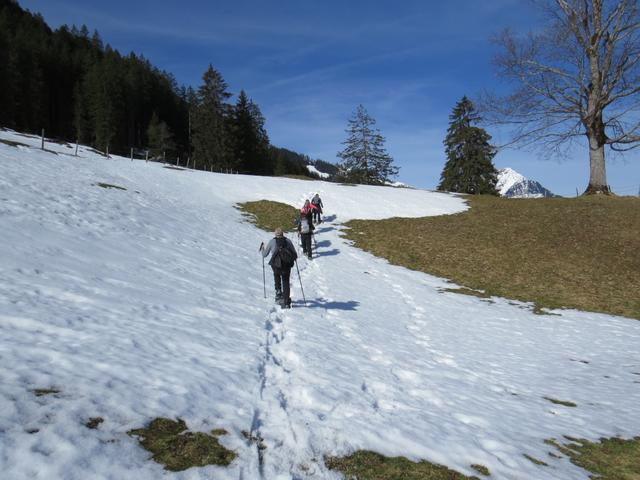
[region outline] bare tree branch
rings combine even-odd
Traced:
[[[543,31],[518,37],[507,29],[492,40],[500,47],[500,52],[493,60],[499,74],[517,87],[511,94],[503,97],[485,94],[479,102],[485,121],[490,124],[512,126],[511,138],[507,145],[538,145],[542,148],[556,149],[564,142],[570,142],[577,137],[584,136],[588,139],[591,169],[590,190],[607,191],[604,146],[617,151],[635,148],[640,142],[640,125],[637,120],[640,109],[640,18],[638,0],[537,0],[537,4],[548,14],[549,23]]]

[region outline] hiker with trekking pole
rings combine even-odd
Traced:
[[[265,245],[261,243],[259,251],[261,252],[263,261],[263,288],[266,299],[266,283],[264,269],[264,259],[271,253],[271,257],[268,263],[273,270],[275,289],[275,301],[283,308],[291,308],[290,287],[290,275],[291,269],[295,264],[298,273],[303,299],[306,302],[299,271],[297,267],[297,255],[296,250],[291,240],[285,237],[282,229],[278,227],[275,231],[275,236]]]

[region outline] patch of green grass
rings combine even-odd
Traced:
[[[640,436],[632,439],[610,438],[603,438],[598,442],[592,442],[582,439],[573,439],[569,445],[561,445],[554,439],[545,440],[545,443],[553,445],[570,458],[572,463],[594,474],[591,478],[601,480],[640,480]]]
[[[39,397],[49,395],[53,395],[57,394],[61,392],[62,391],[56,388],[38,388],[32,390],[35,396]]]
[[[540,309],[570,308],[625,316],[640,319],[640,237],[640,197],[591,196],[575,198],[509,199],[486,196],[468,196],[470,210],[457,214],[413,219],[397,218],[374,221],[354,220],[347,223],[346,235],[356,246],[399,265],[449,279],[457,284],[495,296],[536,303],[538,312],[546,313]]]
[[[550,397],[544,396],[543,398],[548,401],[554,404],[569,407],[577,407],[576,403],[570,401],[560,400]]]
[[[102,188],[109,189],[117,189],[125,191],[128,190],[124,187],[123,187],[116,185],[100,182],[96,184],[96,185]]]
[[[90,429],[97,429],[100,424],[104,422],[104,419],[101,417],[91,417],[85,424],[86,427]]]
[[[294,228],[294,220],[298,218],[300,214],[298,209],[283,203],[265,200],[249,202],[238,204],[238,208],[246,215],[248,219],[258,227],[266,231],[273,233],[276,228],[279,227],[288,232]]]
[[[490,476],[490,470],[485,466],[478,464],[472,464],[471,467],[479,473],[485,476]]]
[[[228,466],[236,457],[236,453],[227,449],[219,443],[217,436],[227,432],[220,429],[214,430],[211,435],[200,432],[189,432],[184,421],[180,419],[175,421],[167,418],[156,418],[145,428],[130,430],[127,434],[137,437],[144,448],[153,454],[152,458],[157,462],[164,465],[166,470],[175,471],[181,471],[189,468],[210,465]]]
[[[386,457],[373,451],[358,451],[346,457],[330,457],[325,459],[325,464],[329,469],[338,471],[343,473],[346,479],[369,480],[462,480],[475,478],[466,476],[444,466],[425,461],[413,462],[404,457]]]
[[[22,146],[24,147],[28,147],[28,145],[20,142],[9,140],[4,139],[0,139],[0,143],[6,144],[6,145],[14,147]]]
[[[527,454],[523,454],[524,457],[533,463],[540,466],[548,466],[548,464],[543,461],[531,456]]]

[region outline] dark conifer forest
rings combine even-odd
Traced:
[[[194,88],[178,84],[171,73],[160,70],[141,55],[133,53],[123,54],[106,43],[97,31],[92,32],[85,26],[63,26],[55,30],[51,29],[40,14],[23,10],[15,0],[0,0],[0,126],[24,132],[39,133],[44,129],[46,137],[89,145],[100,151],[128,155],[131,150],[149,152],[150,158],[193,159],[197,169],[229,170],[264,175],[309,175],[305,165],[312,162],[307,156],[270,145],[264,125],[265,120],[259,108],[243,90],[236,102],[230,103],[231,95],[221,73],[212,66],[203,65],[202,84]]]

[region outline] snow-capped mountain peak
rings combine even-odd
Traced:
[[[496,188],[501,196],[512,198],[532,198],[551,197],[556,196],[551,192],[545,188],[538,182],[527,178],[511,168],[508,167],[498,170],[498,180]]]

